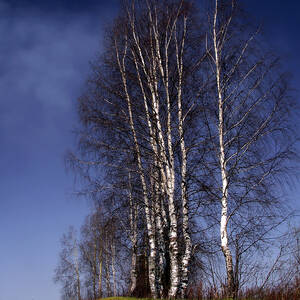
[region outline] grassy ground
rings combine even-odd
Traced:
[[[244,297],[238,298],[241,300],[284,300],[300,300],[299,294],[295,294],[290,296],[286,295],[287,296],[271,294],[261,298],[254,297],[256,298],[250,297]],[[99,300],[152,300],[154,299],[148,298],[144,298],[126,297],[110,297],[106,298],[97,299]],[[231,298],[221,298],[218,300],[231,300]],[[160,299],[163,300],[167,300],[165,299]]]
[[[103,298],[101,299],[103,300],[152,300],[154,299],[146,298],[142,298],[126,297],[109,297],[107,298]],[[98,300],[102,300],[100,299],[98,299]]]
[[[110,297],[106,298],[100,298],[97,300],[152,300],[154,299],[148,298],[144,298],[126,297]],[[245,297],[247,298],[239,298],[242,300],[254,300],[254,298],[249,298]],[[271,300],[275,300],[279,299],[281,300],[281,298],[271,298],[267,298],[265,299]],[[221,298],[223,299],[218,299],[221,300],[233,300],[230,298]],[[292,298],[288,300],[300,299],[300,298]],[[260,300],[259,298],[255,298],[255,300]],[[287,298],[282,298],[283,299],[289,299]]]
[[[108,297],[106,298],[101,298],[101,299],[99,298],[98,300],[154,300],[151,298],[143,298],[127,297]],[[229,298],[223,298],[225,299],[221,299],[224,300],[232,300]],[[249,300],[251,300],[250,297]],[[243,298],[245,299],[247,298]],[[161,300],[163,300],[162,298]],[[248,297],[247,299],[248,300]]]

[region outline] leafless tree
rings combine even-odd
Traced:
[[[189,279],[191,261],[200,266],[212,287],[216,290],[223,286],[228,297],[236,298],[245,278],[247,264],[255,250],[259,250],[266,238],[285,218],[283,196],[277,184],[285,181],[293,158],[295,136],[291,128],[293,119],[290,112],[294,102],[290,96],[286,75],[280,72],[278,59],[268,52],[261,42],[258,31],[250,31],[241,17],[235,1],[215,0],[208,3],[208,11],[197,17],[194,6],[188,1],[180,0],[148,1],[125,1],[119,16],[107,30],[103,53],[93,64],[86,91],[78,102],[80,125],[77,155],[70,155],[70,160],[85,180],[86,192],[108,210],[111,217],[106,220],[118,220],[110,238],[103,234],[96,241],[102,241],[102,252],[97,251],[98,267],[93,263],[93,290],[96,297],[96,275],[105,274],[107,295],[112,288],[116,294],[116,253],[119,249],[116,243],[121,236],[131,258],[131,294],[137,289],[138,257],[147,257],[148,280],[152,298],[185,296]],[[220,253],[225,257],[226,281],[220,268],[216,267]],[[91,251],[97,243],[85,245],[88,259],[92,261]],[[108,261],[107,248],[112,255]],[[118,231],[123,232],[115,238]],[[110,281],[113,277],[113,289]]]
[[[79,261],[79,254],[78,241],[76,236],[76,232],[73,227],[70,227],[68,233],[64,234],[61,240],[62,249],[61,249],[58,266],[55,270],[55,274],[54,281],[62,283],[62,294],[68,297],[68,299],[74,299],[81,300],[81,267]]]
[[[189,229],[189,193],[188,189],[189,159],[189,144],[188,133],[194,128],[187,125],[193,122],[191,116],[197,106],[194,95],[191,93],[195,59],[194,43],[186,43],[195,38],[192,29],[192,7],[187,1],[165,1],[161,2],[151,1],[133,1],[125,5],[122,13],[107,36],[107,49],[102,58],[94,64],[94,74],[91,79],[88,91],[79,101],[79,113],[84,127],[81,134],[80,144],[84,158],[76,162],[89,168],[104,166],[111,173],[134,174],[140,190],[139,207],[143,209],[147,231],[149,249],[148,264],[151,294],[154,298],[162,297],[165,289],[170,298],[179,294],[184,295],[188,281],[188,268],[191,255],[192,244]],[[167,287],[162,284],[163,277],[170,277]],[[166,274],[168,263],[170,267],[170,275]],[[127,197],[131,197],[129,192]]]
[[[207,68],[203,68],[212,84],[204,86],[199,92],[203,107],[202,121],[206,129],[206,142],[199,152],[202,158],[201,165],[200,181],[206,188],[207,194],[212,203],[209,208],[213,213],[211,215],[219,224],[221,247],[225,260],[227,279],[227,296],[236,298],[239,287],[239,274],[242,257],[251,247],[257,247],[271,231],[288,216],[284,209],[285,205],[279,184],[284,183],[289,170],[290,160],[295,158],[294,144],[296,139],[293,130],[293,112],[294,104],[287,82],[288,77],[280,71],[278,58],[266,50],[259,35],[259,30],[251,31],[241,15],[237,1],[226,1],[216,0],[210,3],[210,13],[208,13],[206,42],[207,52]],[[217,212],[221,218],[215,218]]]
[[[81,256],[82,272],[85,276],[86,282],[86,286],[90,288],[90,293],[94,299],[97,299],[103,295],[110,296],[116,296],[118,291],[122,289],[122,284],[120,277],[125,277],[121,265],[124,265],[123,245],[122,245],[118,236],[118,232],[120,225],[114,214],[106,214],[98,208],[91,213],[86,219],[81,231],[80,250]],[[127,253],[125,257],[127,259]]]

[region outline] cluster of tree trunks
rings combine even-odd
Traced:
[[[109,201],[108,193],[114,197],[111,214],[122,220],[112,222],[121,230],[128,238],[127,243],[131,248],[130,294],[139,294],[139,276],[143,273],[139,257],[147,257],[147,281],[152,298],[185,298],[191,272],[190,266],[204,250],[200,242],[214,240],[217,232],[202,229],[219,227],[219,248],[225,257],[226,277],[224,281],[227,296],[235,298],[239,289],[240,259],[250,249],[260,244],[282,218],[280,195],[276,193],[276,181],[287,169],[287,163],[293,156],[293,141],[289,108],[292,104],[285,76],[278,72],[277,59],[261,48],[257,32],[250,33],[240,17],[236,1],[209,1],[205,10],[202,6],[198,15],[193,4],[185,0],[146,1],[125,2],[120,15],[107,33],[103,54],[93,65],[93,73],[89,81],[87,92],[80,98],[78,108],[82,129],[79,133],[79,155],[70,155],[70,160],[87,180],[90,194],[99,202]],[[113,277],[113,287],[107,275],[107,290],[117,294],[115,265],[116,251],[115,234],[106,237],[104,232],[100,237],[94,236],[94,252],[86,251],[86,260],[91,261],[93,272],[93,288],[95,298],[98,275],[98,292],[102,289],[102,268]],[[97,242],[98,238],[105,240],[99,249]],[[101,258],[110,252],[111,260]]]

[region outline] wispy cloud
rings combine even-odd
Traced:
[[[14,13],[13,8],[2,3],[0,7],[2,17],[0,23],[1,46],[0,51],[0,89],[1,93],[0,106],[0,135],[3,143],[16,143],[24,149],[20,143],[26,142],[27,146],[34,142],[32,135],[36,139],[56,139],[60,137],[59,130],[67,128],[71,123],[74,104],[88,73],[88,61],[93,58],[99,48],[100,34],[100,25],[96,18],[92,18],[88,15],[73,14],[64,16],[53,13],[49,15],[44,12],[30,8],[27,13]]]
[[[89,60],[93,60],[101,45],[101,26],[113,12],[100,0],[91,12],[78,6],[69,9],[67,1],[29,1],[37,5],[25,6],[26,1],[0,1],[0,179],[0,228],[0,236],[5,243],[1,244],[2,267],[5,271],[0,274],[1,289],[0,300],[58,299],[58,287],[53,285],[52,278],[57,255],[58,242],[62,229],[62,224],[76,224],[83,213],[83,205],[77,210],[75,205],[66,202],[67,179],[64,173],[63,154],[66,148],[71,147],[72,136],[71,131],[75,122],[75,102],[83,87],[89,71]],[[55,6],[58,2],[67,4],[62,7]],[[51,6],[51,10],[46,10],[47,6]],[[14,288],[17,281],[18,289]]]

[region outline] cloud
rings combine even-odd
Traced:
[[[101,24],[110,13],[106,8],[84,12],[66,7],[56,10],[46,11],[44,7],[35,6],[25,7],[26,1],[0,1],[0,165],[1,189],[0,219],[5,235],[1,232],[5,245],[1,252],[7,263],[4,267],[5,275],[1,280],[5,289],[1,291],[0,299],[15,299],[32,300],[31,294],[36,299],[57,299],[59,286],[54,287],[51,278],[57,255],[57,243],[61,229],[61,224],[78,222],[83,213],[83,207],[76,209],[76,205],[66,204],[64,192],[68,181],[64,173],[63,156],[65,149],[72,147],[73,138],[71,132],[75,122],[75,102],[83,87],[89,71],[89,62],[99,50],[101,38]],[[15,290],[15,282],[26,282]],[[45,244],[45,253],[41,253],[41,243]],[[37,266],[33,271],[28,273],[28,267]],[[44,1],[30,1],[30,3],[44,3]],[[20,261],[24,262],[24,269],[20,268]],[[14,249],[19,249],[17,259]],[[25,244],[20,237],[26,240]]]
[[[0,22],[1,41],[0,56],[0,89],[1,93],[0,106],[0,136],[3,143],[8,144],[7,149],[16,147],[25,151],[30,151],[36,141],[47,145],[66,137],[62,134],[71,129],[74,116],[74,104],[86,79],[89,68],[89,62],[98,50],[101,32],[97,19],[87,15],[73,14],[64,16],[53,14],[48,15],[41,11],[30,10],[25,14],[13,14],[12,9],[2,2],[0,8],[2,15]]]

